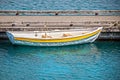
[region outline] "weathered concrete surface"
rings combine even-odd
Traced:
[[[118,32],[119,32],[120,24],[120,16],[0,16],[0,31],[12,30],[16,29],[15,30],[19,29],[18,30],[22,29],[20,30],[29,30],[29,29],[31,30],[35,28],[38,30],[37,28],[43,28],[43,26],[46,22],[48,28],[71,28],[76,27],[74,28],[87,27],[85,28],[102,26],[104,27],[103,31],[106,32],[111,32],[109,31],[115,32],[113,31]],[[69,25],[72,24],[72,26]]]
[[[107,21],[105,22],[110,21],[120,21],[120,16],[0,16],[0,22],[83,22],[88,21],[90,22]]]
[[[47,23],[47,28],[50,29],[64,29],[79,28],[83,28],[81,27],[87,28],[103,26],[104,27],[101,35],[99,39],[116,39],[114,38],[118,39],[119,37],[118,33],[120,33],[120,16],[0,16],[0,31],[2,32],[15,30],[13,31],[23,31],[23,30],[25,31],[42,30],[45,23],[46,25]],[[113,35],[114,34],[116,35]]]
[[[14,16],[18,15],[23,16],[41,16],[39,15],[44,16],[92,16],[96,15],[103,16],[120,16],[120,10],[0,10],[0,15],[3,16],[3,15],[6,16]]]

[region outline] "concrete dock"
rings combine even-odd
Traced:
[[[99,15],[98,14],[101,14],[97,12],[98,13],[97,15],[91,16],[92,15],[86,16],[71,16],[69,15],[65,16],[67,15],[61,16],[60,15],[54,16],[20,16],[20,14],[15,16],[16,15],[12,16],[7,15],[3,16],[0,16],[0,31],[2,35],[1,37],[3,37],[4,32],[7,31],[28,31],[43,30],[45,22],[47,24],[47,28],[50,29],[72,29],[83,28],[87,28],[103,26],[103,30],[101,35],[100,35],[99,39],[120,39],[120,18],[119,14],[111,16]]]

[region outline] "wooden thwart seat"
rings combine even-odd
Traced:
[[[49,35],[45,34],[41,36],[43,37],[41,38],[52,38],[52,36],[47,36]]]
[[[72,36],[72,34],[68,33],[64,33],[63,36],[64,37]]]

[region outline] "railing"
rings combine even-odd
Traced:
[[[103,16],[120,16],[120,10],[62,10],[64,11],[60,10],[48,10],[44,11],[38,10],[0,10],[0,16],[19,16],[17,15],[22,16],[98,16],[96,15]]]

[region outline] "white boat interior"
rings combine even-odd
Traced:
[[[92,28],[94,29],[79,29],[81,30],[77,29],[63,30],[59,30],[45,31],[11,31],[12,35],[14,35],[14,37],[18,37],[21,38],[19,37],[23,38],[27,38],[42,39],[53,39],[66,38],[75,37],[83,35],[88,34],[99,29],[96,28]]]

